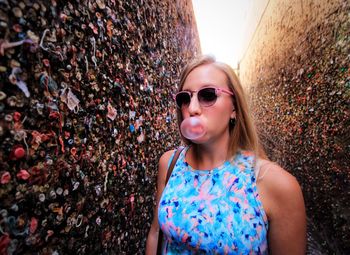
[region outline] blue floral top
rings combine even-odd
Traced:
[[[225,162],[220,166],[211,170],[194,170],[185,160],[185,156],[188,146],[181,153],[161,197],[158,210],[158,218],[160,227],[164,234],[165,240],[162,254],[268,254],[267,238],[268,222],[257,192],[256,181],[254,173],[254,155],[247,151],[239,151],[235,158]]]

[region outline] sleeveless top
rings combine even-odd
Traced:
[[[267,217],[258,195],[254,170],[254,153],[242,150],[237,153],[235,158],[225,162],[220,166],[211,170],[195,170],[184,160],[188,147],[181,152],[160,200],[158,210],[158,217],[159,225],[164,234],[165,242],[163,243],[162,254],[268,254],[267,236],[268,224]]]

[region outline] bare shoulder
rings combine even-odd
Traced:
[[[301,188],[297,180],[294,176],[277,164],[264,160],[261,165],[257,183],[259,194],[269,221],[269,248],[272,254],[305,254],[306,240],[306,216],[304,200]]]
[[[261,167],[258,178],[258,189],[261,191],[263,200],[264,208],[266,205],[266,210],[270,217],[276,216],[282,213],[282,211],[286,212],[290,210],[304,210],[304,202],[302,193],[301,188],[297,180],[294,176],[277,164],[266,160],[261,161]],[[264,177],[259,179],[259,176],[263,176]]]
[[[169,150],[162,154],[159,160],[158,169],[158,176],[161,181],[165,180],[167,170],[168,166],[168,163],[175,150]]]
[[[282,192],[282,194],[292,192],[300,189],[300,185],[294,176],[290,173],[277,164],[273,162],[266,160],[261,160],[261,168],[259,173],[258,180],[262,185],[277,194],[281,194],[279,193]]]
[[[166,152],[162,154],[159,160],[159,164],[161,165],[165,164],[167,166],[168,163],[175,150],[174,149],[172,150],[166,151]]]
[[[174,152],[175,150],[173,149],[168,151],[167,151],[162,154],[160,158],[160,161],[164,161],[164,160],[168,161]]]

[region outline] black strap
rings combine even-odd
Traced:
[[[178,158],[181,152],[184,148],[185,147],[179,147],[176,151],[174,156],[167,171],[166,182],[165,180],[165,184],[164,188],[166,186],[172,172]],[[160,255],[161,253],[163,237],[163,233],[160,228],[159,231],[158,240],[157,251],[157,255]]]
[[[173,169],[180,154],[183,149],[183,147],[179,147],[176,151],[176,152],[167,171],[167,175],[165,183],[165,187],[167,183],[173,170]]]

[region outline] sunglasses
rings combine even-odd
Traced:
[[[208,107],[213,105],[221,94],[224,93],[228,94],[232,96],[234,95],[234,93],[228,90],[222,88],[212,87],[207,87],[194,91],[181,91],[177,93],[174,97],[177,107],[181,109],[183,107],[188,107],[191,101],[191,99],[194,93],[197,93],[197,97],[200,105],[204,107]]]

